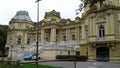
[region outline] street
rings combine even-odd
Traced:
[[[120,62],[76,62],[76,67],[77,68],[120,68]],[[65,68],[75,68],[74,64],[75,64],[74,62],[66,61],[57,61],[53,62],[40,62],[40,64],[53,66]]]

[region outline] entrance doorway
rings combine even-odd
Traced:
[[[109,48],[105,47],[100,47],[96,49],[96,60],[99,61],[109,61]]]
[[[80,56],[78,55],[80,55],[80,51],[76,51],[76,55]]]

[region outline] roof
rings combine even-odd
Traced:
[[[29,16],[28,12],[26,11],[18,11],[14,17],[11,19],[23,20],[32,21],[30,17]]]

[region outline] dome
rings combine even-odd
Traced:
[[[28,12],[26,11],[18,11],[14,17],[13,18],[13,19],[22,20],[32,21],[30,17],[29,16]]]

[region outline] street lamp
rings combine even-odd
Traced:
[[[12,49],[13,45],[12,47],[11,41],[12,39],[10,37],[10,47],[11,55],[10,59],[12,60]]]
[[[12,45],[10,45],[11,49],[11,61],[12,59]]]
[[[36,30],[36,68],[38,68],[38,44],[39,46],[38,41],[38,28],[39,16],[39,1],[40,1],[42,0],[38,0],[36,1],[37,5],[37,17]]]

